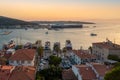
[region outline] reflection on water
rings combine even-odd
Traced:
[[[43,46],[46,41],[50,41],[53,46],[53,43],[57,41],[61,42],[61,46],[62,48],[65,44],[65,42],[67,39],[71,40],[72,44],[74,49],[79,49],[81,45],[85,49],[86,49],[94,42],[105,41],[106,37],[107,38],[113,41],[114,41],[119,44],[120,44],[120,25],[116,24],[96,24],[95,23],[96,27],[93,27],[93,25],[89,25],[88,24],[89,28],[75,29],[64,29],[57,31],[53,30],[41,29],[35,29],[37,30],[31,29],[26,30],[22,29],[18,29],[12,30],[13,32],[11,34],[7,35],[0,35],[0,47],[5,43],[12,39],[14,39],[17,43],[34,42],[37,40],[42,40]],[[91,33],[95,33],[98,35],[96,36],[90,36]],[[46,33],[47,30],[48,32],[48,34],[44,34]]]

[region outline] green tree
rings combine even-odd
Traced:
[[[90,50],[90,53],[92,53],[92,49],[91,45],[88,49]]]
[[[66,47],[64,47],[62,51],[64,53],[68,52],[67,51]]]
[[[120,61],[120,58],[116,55],[108,55],[108,59],[118,61]]]
[[[64,56],[66,56],[67,50],[65,46],[62,50],[62,51],[64,54]]]
[[[114,68],[119,67],[120,67],[120,62],[116,62],[118,63],[115,63]]]
[[[54,50],[57,54],[58,57],[58,53],[62,52],[61,51],[60,47],[58,45],[54,45],[53,50],[54,48]]]
[[[104,80],[120,80],[120,67],[117,67],[113,69],[105,75]]]
[[[23,47],[23,45],[17,45],[15,48],[16,50],[24,48]]]
[[[50,56],[49,59],[49,64],[52,65],[58,66],[61,62],[61,58],[56,56]]]
[[[62,73],[62,69],[59,67],[57,67],[53,65],[53,66],[50,67],[50,68],[42,70],[40,72],[41,75],[44,76],[45,80],[57,80],[61,79]]]
[[[43,54],[44,48],[42,47],[38,47],[37,50],[38,54],[40,57],[41,58]]]

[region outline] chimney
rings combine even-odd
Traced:
[[[85,69],[88,70],[88,67]]]

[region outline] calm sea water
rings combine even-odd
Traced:
[[[118,23],[108,22],[97,22],[96,24],[92,25],[86,25],[84,26],[89,26],[89,28],[75,29],[62,29],[58,31],[53,30],[41,29],[35,29],[37,30],[31,29],[26,30],[22,29],[10,29],[10,31],[14,31],[11,34],[7,35],[0,35],[0,49],[4,43],[6,43],[12,39],[13,39],[17,42],[15,43],[23,43],[23,44],[27,42],[31,42],[33,43],[37,40],[42,40],[42,42],[43,46],[46,41],[50,41],[51,43],[51,49],[52,47],[54,42],[60,42],[61,44],[61,48],[65,46],[65,41],[69,39],[70,41],[71,39],[72,44],[74,49],[80,49],[81,45],[83,48],[83,49],[87,49],[88,47],[92,45],[93,42],[99,42],[107,40],[105,39],[107,38],[116,43],[120,44],[120,25],[118,21]],[[90,36],[91,33],[94,33],[98,35],[96,36]],[[4,30],[0,30],[1,33]],[[44,34],[47,32],[48,30],[48,34]],[[95,27],[92,26],[97,26]]]

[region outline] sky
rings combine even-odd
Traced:
[[[26,20],[81,20],[98,19],[120,19],[120,0],[0,0],[0,16],[5,16],[19,19]]]

